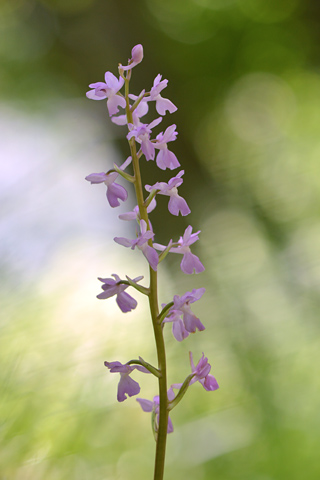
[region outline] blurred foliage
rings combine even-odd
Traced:
[[[135,93],[151,85],[158,72],[170,81],[165,95],[180,108],[170,120],[178,125],[179,136],[174,148],[186,173],[181,191],[193,211],[189,218],[178,219],[168,215],[163,201],[151,218],[160,243],[179,235],[189,223],[202,230],[197,251],[207,270],[201,277],[184,277],[177,273],[178,259],[170,258],[162,287],[164,302],[174,293],[206,285],[207,294],[196,309],[207,330],[177,345],[168,330],[168,355],[173,383],[188,373],[187,350],[205,351],[222,388],[208,396],[199,386],[189,391],[180,407],[172,413],[175,431],[168,441],[167,479],[230,480],[318,480],[320,476],[319,452],[319,344],[320,230],[319,221],[320,189],[319,155],[320,151],[320,57],[319,42],[320,4],[311,0],[56,0],[2,0],[0,4],[0,94],[3,104],[30,114],[30,123],[35,112],[50,116],[52,104],[82,99],[89,83],[102,80],[105,70],[116,72],[117,63],[126,61],[134,44],[144,44],[145,60],[134,72],[132,84]],[[152,355],[152,340],[130,323],[112,311],[107,326],[102,311],[110,307],[105,304],[91,312],[92,304],[82,304],[89,291],[73,297],[76,286],[44,294],[36,278],[20,292],[9,289],[5,273],[0,343],[1,373],[0,479],[96,480],[151,478],[154,448],[148,421],[133,400],[115,406],[116,379],[107,377],[101,367],[103,359],[116,359],[121,349],[142,355]],[[94,104],[99,123],[108,130],[105,142],[112,140],[125,158],[128,148],[118,128],[110,124],[104,103]],[[159,173],[149,161],[143,171],[149,185],[159,179]],[[78,119],[76,114],[69,121],[70,132],[78,130]],[[94,171],[94,156],[88,159],[87,172]],[[120,340],[113,321],[122,322]],[[144,387],[152,398],[154,388],[145,382]],[[66,274],[63,265],[56,275]]]

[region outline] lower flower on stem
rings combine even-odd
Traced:
[[[159,395],[155,395],[152,401],[146,399],[138,398],[136,399],[139,403],[141,407],[144,412],[150,412],[154,414],[153,430],[154,430],[155,435],[158,431],[159,423]],[[172,385],[167,392],[168,400],[170,403],[174,398],[175,396]],[[173,425],[169,416],[168,418],[167,433],[173,433]]]

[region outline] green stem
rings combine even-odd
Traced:
[[[157,320],[159,314],[157,294],[157,272],[155,272],[150,268],[150,291],[149,302],[153,325],[156,345],[158,360],[158,368],[161,373],[161,377],[159,379],[159,423],[156,448],[156,453],[154,473],[154,480],[163,480],[165,459],[167,434],[168,414],[167,383],[165,347],[162,328],[159,324]]]
[[[165,348],[162,327],[158,322],[159,309],[158,302],[157,273],[150,267],[149,303],[155,339],[158,362],[158,369],[160,373],[159,380],[159,423],[158,432],[156,440],[156,449],[154,475],[154,480],[163,480],[165,459],[167,433],[168,415],[167,383],[166,362]],[[137,153],[135,139],[131,138],[129,142],[135,179],[134,184],[140,216],[141,219],[145,220],[149,230],[150,226],[146,207],[144,203],[141,174],[140,170],[139,159]],[[133,123],[132,114],[129,102],[129,77],[125,81],[125,92],[127,123]],[[152,247],[152,240],[150,239],[147,244]]]

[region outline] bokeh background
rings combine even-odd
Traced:
[[[181,192],[193,211],[186,219],[169,215],[164,197],[151,218],[159,243],[178,237],[190,223],[202,232],[195,250],[207,268],[198,276],[184,276],[174,255],[160,267],[160,301],[167,302],[193,288],[206,287],[206,295],[193,308],[207,328],[179,344],[166,329],[170,383],[182,381],[189,372],[188,351],[192,350],[196,358],[204,351],[222,388],[211,394],[196,384],[172,413],[175,432],[169,436],[166,479],[229,480],[318,480],[320,476],[320,384],[319,380],[320,198],[320,4],[311,0],[4,0],[0,2],[1,243],[0,430],[0,480],[119,480],[152,478],[154,447],[149,418],[132,397],[121,405],[116,403],[117,376],[106,373],[103,360],[126,361],[139,355],[154,363],[154,344],[146,303],[140,297],[137,310],[123,316],[113,300],[99,301],[94,297],[101,291],[97,276],[148,274],[139,254],[114,244],[112,237],[131,235],[133,226],[118,220],[118,214],[132,209],[133,199],[116,210],[109,209],[103,186],[90,186],[83,178],[90,173],[105,171],[115,162],[121,163],[128,154],[123,128],[110,124],[104,102],[93,102],[84,98],[88,83],[102,81],[105,70],[116,72],[118,62],[125,63],[135,43],[144,44],[145,60],[133,71],[132,90],[149,89],[158,72],[170,81],[165,93],[178,107],[178,112],[163,121],[163,128],[176,122],[180,134],[173,148],[186,172]],[[168,172],[160,172],[151,161],[143,164],[145,184],[169,178]],[[156,381],[138,374],[144,399],[156,394]]]

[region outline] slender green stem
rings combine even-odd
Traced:
[[[158,369],[160,373],[159,380],[159,421],[158,432],[156,440],[156,449],[154,475],[154,480],[162,480],[164,473],[167,431],[168,415],[167,382],[166,363],[165,347],[162,328],[158,321],[159,312],[158,301],[157,272],[150,267],[149,303],[154,333],[158,360]],[[134,185],[141,219],[145,220],[149,230],[150,226],[146,207],[144,202],[140,167],[134,138],[130,138],[129,143],[131,152],[134,175]],[[129,77],[125,81],[125,89],[126,109],[127,119],[128,123],[133,123],[132,113],[129,103]],[[152,240],[150,239],[148,243],[152,248]]]
[[[157,294],[157,272],[155,272],[150,268],[150,292],[149,301],[155,337],[158,360],[158,368],[161,373],[161,377],[159,379],[159,422],[157,439],[155,465],[154,472],[154,480],[163,480],[165,459],[167,433],[168,417],[167,380],[165,347],[162,329],[157,320],[159,314]]]

